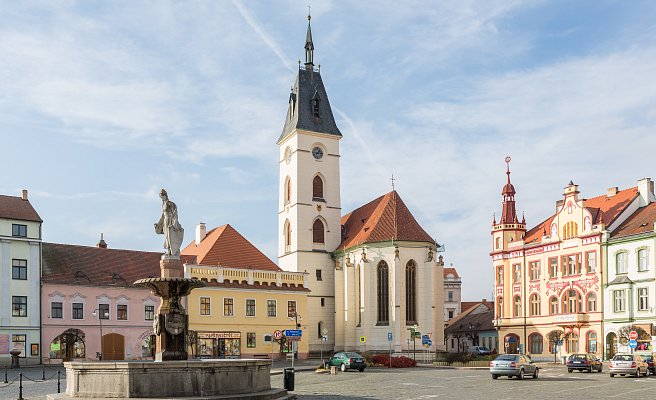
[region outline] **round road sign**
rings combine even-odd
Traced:
[[[282,337],[282,332],[283,331],[278,330],[274,331],[273,336],[275,340],[280,340]]]
[[[635,349],[637,346],[637,341],[632,339],[632,340],[629,341],[629,347],[633,349]]]
[[[629,339],[633,340],[637,340],[638,336],[638,333],[635,331],[631,331],[629,334]]]

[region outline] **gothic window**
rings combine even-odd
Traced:
[[[389,325],[389,269],[387,263],[384,261],[380,261],[377,267],[377,325]]]
[[[357,322],[357,326],[360,327],[361,326],[362,318],[361,294],[361,270],[360,265],[359,263],[356,267],[356,290],[357,312],[358,318]]]
[[[323,199],[324,197],[324,188],[323,181],[319,175],[318,175],[314,177],[313,182],[313,199]]]
[[[415,262],[410,260],[406,266],[406,325],[413,325],[417,322],[416,315],[416,266]]]
[[[324,238],[324,225],[320,219],[316,219],[313,224],[313,243],[325,243]]]
[[[285,204],[289,204],[291,199],[291,180],[288,176],[285,181],[284,203]]]
[[[519,296],[515,296],[514,298],[513,305],[513,316],[516,317],[520,317],[521,315],[521,300]]]
[[[291,250],[291,225],[289,221],[290,220],[286,220],[284,226],[284,239],[285,247],[284,252],[288,254]]]
[[[531,295],[530,300],[530,315],[533,316],[539,316],[540,314],[540,300],[539,295],[535,293]]]

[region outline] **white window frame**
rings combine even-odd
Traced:
[[[641,288],[637,288],[637,296],[638,310],[641,311],[648,311],[649,309],[649,297],[648,288],[646,287],[639,287]]]
[[[644,272],[649,270],[649,253],[648,249],[643,247],[644,248],[641,248],[637,249],[636,253],[637,261],[637,271],[640,272]],[[645,255],[642,259],[641,257],[641,253]]]
[[[612,291],[613,297],[613,311],[616,313],[625,312],[625,291],[624,289],[620,289],[618,290],[614,290]]]
[[[252,298],[248,298],[246,299],[245,300],[245,316],[248,318],[254,318],[257,316],[256,309],[256,299]],[[254,314],[252,315],[248,315],[248,303],[251,299],[254,303]]]
[[[628,253],[625,251],[621,251],[615,254],[616,270],[616,274],[624,274],[628,273],[628,256],[627,258]]]
[[[266,314],[268,318],[276,318],[277,316],[277,300],[275,299],[267,299],[267,310]],[[269,302],[272,301],[273,301],[275,305],[274,308],[274,315],[272,316],[269,315]]]

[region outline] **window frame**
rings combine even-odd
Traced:
[[[417,263],[411,260],[406,263],[405,278],[405,294],[406,308],[405,313],[406,321],[406,325],[416,325],[417,321]]]
[[[245,316],[248,317],[256,317],[256,299],[251,298],[247,298],[245,301]]]
[[[530,306],[529,309],[530,313],[529,316],[540,316],[541,314],[541,301],[540,297],[538,293],[534,293],[530,296],[529,301]]]
[[[548,257],[549,269],[549,278],[551,279],[555,279],[558,277],[559,265],[559,258],[557,257],[550,257],[549,259]]]
[[[127,321],[128,319],[128,304],[118,304],[117,303],[116,310],[117,318],[116,316],[117,321]]]
[[[385,326],[389,325],[389,266],[383,259],[377,264],[376,271],[376,278],[377,294],[376,298],[377,302],[377,311],[376,326]]]
[[[529,261],[529,270],[530,280],[532,281],[536,281],[540,280],[541,264],[540,260],[532,260],[534,261]]]
[[[277,300],[273,299],[268,299],[267,302],[267,317],[273,318],[277,317]],[[273,308],[272,306],[273,303]]]
[[[28,280],[27,272],[28,264],[26,259],[12,259],[12,280]]]
[[[111,318],[110,305],[109,303],[99,303],[98,306],[98,318],[101,319],[109,320]]]
[[[625,298],[625,289],[618,289],[612,291],[613,299],[613,312],[616,313],[621,313],[626,311]]]
[[[84,303],[78,302],[73,302],[71,306],[71,319],[76,320],[80,320],[84,319]],[[78,306],[80,307],[75,307]]]
[[[295,300],[288,300],[287,303],[287,314],[288,318],[294,318],[296,315],[298,311],[297,310],[297,301]]]
[[[628,252],[626,251],[620,251],[615,254],[615,259],[616,275],[625,274],[629,273],[628,272]],[[622,262],[619,261],[622,260]]]
[[[53,319],[63,319],[64,315],[63,310],[63,302],[55,301],[54,301],[50,303],[50,309],[51,307],[50,314],[50,318]],[[57,307],[54,305],[58,305]]]
[[[649,311],[649,292],[647,287],[639,287],[636,291],[637,297],[637,301],[638,311]]]
[[[585,252],[585,259],[586,273],[595,273],[598,271],[596,270],[597,264],[597,252],[593,250],[594,251],[589,251]],[[590,262],[592,259],[592,263]]]
[[[16,224],[12,223],[12,237],[18,237],[27,238],[27,225],[25,224]]]
[[[640,272],[645,272],[649,270],[648,259],[649,261],[649,254],[648,249],[644,248],[641,248],[637,249],[637,271]],[[644,257],[641,257],[641,254],[644,254]],[[644,261],[644,266],[642,265],[642,261]]]
[[[513,280],[513,284],[517,283],[521,283],[522,274],[521,267],[521,263],[517,263],[512,265]]]
[[[145,306],[144,304],[144,320],[147,321],[152,321],[154,320],[155,312],[155,306],[146,304]],[[149,311],[149,307],[153,309]],[[150,315],[150,319],[149,317]]]
[[[247,343],[247,348],[256,348],[256,333],[254,332],[248,332],[246,333]]]
[[[597,297],[595,292],[590,292],[586,297],[586,312],[597,312]],[[594,307],[590,307],[591,303],[591,298],[594,297],[593,301],[592,299],[592,305],[593,303]]]
[[[513,317],[517,318],[518,317],[522,317],[522,303],[521,296],[517,295],[516,294],[513,298]]]
[[[24,317],[28,317],[28,307],[27,309],[28,303],[27,296],[12,296],[12,317],[18,317],[22,318]]]
[[[211,316],[211,298],[208,296],[201,296],[199,299],[199,312],[200,316]]]
[[[225,297],[224,299],[223,297],[223,316],[228,317],[234,317],[234,298],[229,297]]]

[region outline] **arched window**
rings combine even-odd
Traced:
[[[416,316],[416,266],[415,262],[411,260],[407,263],[406,268],[406,325],[415,325],[417,321]]]
[[[377,267],[377,325],[389,325],[389,269],[387,263],[384,261],[380,261]]]
[[[321,321],[319,321],[317,325],[317,331],[319,340],[320,339],[323,337],[323,332],[322,334],[323,328],[323,322]]]
[[[596,306],[596,294],[594,293],[589,293],[587,297],[587,312],[595,312],[597,307]]]
[[[497,313],[496,317],[499,318],[503,318],[503,298],[501,297],[500,296],[497,300]]]
[[[623,251],[616,254],[616,273],[619,274],[627,273],[627,252]]]
[[[290,220],[286,220],[284,226],[284,232],[283,230],[284,237],[285,249],[285,253],[289,253],[291,250],[291,225],[289,221]]]
[[[588,353],[596,353],[597,351],[597,335],[595,331],[589,331],[586,336],[587,336],[586,341],[586,348]]]
[[[551,297],[550,300],[550,315],[554,315],[558,314],[558,299],[555,297]]]
[[[521,299],[519,296],[515,296],[513,302],[513,316],[516,317],[520,317],[521,315]]]
[[[528,340],[529,344],[529,352],[532,354],[542,354],[543,350],[543,336],[538,333],[533,333],[529,336]]]
[[[645,249],[642,249],[638,250],[638,271],[646,271],[648,268],[648,263],[647,250]]]
[[[321,220],[320,219],[316,219],[313,224],[313,243],[325,243],[324,238],[324,226]]]
[[[578,227],[577,223],[576,223],[572,221],[566,223],[563,227],[563,238],[561,239],[566,240],[578,236]]]
[[[323,199],[324,197],[324,186],[322,178],[318,175],[316,175],[313,180],[313,199]]]
[[[563,295],[561,310],[563,314],[570,313],[577,313],[582,312],[582,299],[581,294],[577,291],[572,289],[566,291],[564,297]]]
[[[285,181],[284,190],[284,204],[289,204],[291,199],[291,180],[288,176]]]
[[[502,238],[498,237],[495,240],[495,249],[499,249],[500,247],[500,239]]]
[[[567,340],[567,350],[565,350],[569,353],[578,353],[579,351],[579,337],[577,333],[572,332],[568,335]]]
[[[539,316],[540,314],[540,299],[538,294],[536,293],[535,293],[530,296],[530,316]]]

